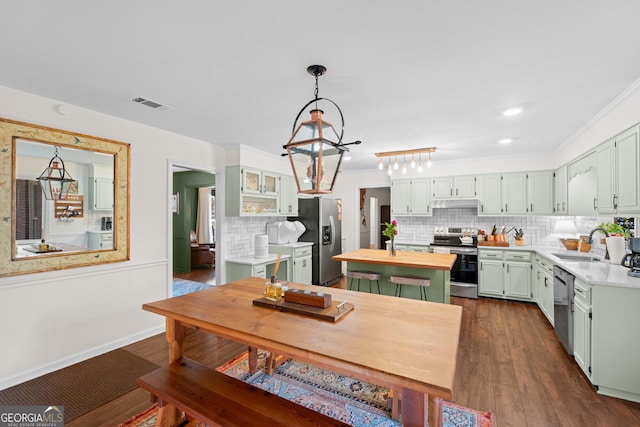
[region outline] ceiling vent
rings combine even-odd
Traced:
[[[172,107],[165,105],[155,101],[140,97],[137,97],[132,99],[133,102],[146,106],[159,111],[163,111],[173,109]]]

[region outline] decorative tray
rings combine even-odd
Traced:
[[[320,319],[334,322],[340,319],[352,310],[354,309],[354,305],[347,302],[333,301],[329,307],[324,308],[301,304],[288,302],[283,299],[277,302],[262,297],[253,300],[254,305],[265,307],[285,312],[290,312],[304,315]]]

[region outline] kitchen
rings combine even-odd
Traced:
[[[7,24],[6,73],[2,82],[0,105],[3,117],[122,140],[133,143],[131,174],[134,205],[131,214],[132,250],[130,263],[114,263],[97,272],[78,269],[2,279],[4,301],[26,301],[45,318],[61,319],[49,324],[54,330],[40,330],[41,323],[14,307],[4,306],[7,323],[17,325],[6,337],[24,351],[3,356],[3,379],[88,352],[129,336],[137,337],[156,324],[138,312],[140,303],[165,295],[172,267],[165,243],[171,240],[167,161],[217,173],[223,186],[226,165],[237,165],[230,150],[217,143],[254,143],[247,164],[290,176],[290,166],[279,157],[281,144],[285,142],[297,106],[313,89],[303,68],[317,59],[329,67],[328,81],[322,83],[321,90],[343,107],[351,136],[366,128],[362,146],[352,150],[354,163],[364,156],[372,169],[377,166],[373,150],[366,147],[375,141],[400,147],[451,144],[436,151],[428,177],[441,177],[556,169],[637,122],[640,100],[632,83],[638,74],[633,57],[636,24],[627,21],[638,14],[618,4],[587,11],[580,4],[563,11],[536,5],[505,22],[485,4],[477,4],[462,15],[455,11],[451,21],[432,11],[385,10],[381,17],[374,13],[374,31],[364,32],[366,43],[388,57],[379,70],[354,64],[355,52],[370,52],[350,42],[351,37],[337,30],[323,35],[323,51],[338,56],[315,58],[272,55],[273,42],[267,48],[260,44],[276,27],[290,29],[300,21],[265,20],[255,23],[254,48],[244,45],[229,49],[233,56],[211,55],[219,65],[185,66],[185,60],[155,64],[154,59],[169,56],[163,37],[173,34],[157,31],[159,51],[152,45],[125,58],[136,58],[141,74],[145,63],[154,67],[143,75],[151,93],[141,94],[136,84],[109,84],[111,78],[123,74],[123,56],[129,43],[111,48],[111,42],[95,42],[100,48],[99,68],[90,68],[89,48],[73,67],[59,67],[72,83],[66,85],[53,67],[46,71],[57,87],[43,91],[34,72],[42,63],[57,64],[60,58],[50,56],[62,46],[77,46],[79,33],[94,36],[113,33],[106,27],[102,33],[91,26],[112,25],[98,15],[87,20],[61,5],[39,7],[35,23],[26,34],[19,20]],[[551,233],[553,216],[519,217],[498,216],[481,219],[473,208],[435,210],[431,218],[400,218],[400,236],[414,234],[420,241],[431,242],[435,227],[522,227],[530,244],[537,244]],[[359,188],[390,187],[391,179],[377,170],[350,170],[345,160],[333,196],[343,201],[343,237],[346,251],[357,248],[359,224]],[[220,201],[220,255],[222,260],[253,252],[255,234],[266,232],[266,224],[282,218],[226,216]],[[150,78],[173,63],[192,73],[184,82],[203,74],[207,79],[195,85],[198,99],[208,102],[188,114],[183,108],[192,104],[160,89],[184,86],[168,84],[166,78]],[[190,19],[202,18],[203,26],[192,25],[183,35],[202,27],[218,33],[191,39],[196,52],[205,52],[215,40],[246,40],[247,33],[220,25],[210,25],[213,16],[233,17],[236,6],[230,4],[224,12],[191,13]],[[53,311],[72,294],[76,304],[101,299],[92,319],[101,326],[99,336],[82,328],[88,321],[78,310]],[[523,127],[538,130],[568,126],[555,137],[530,133],[497,150],[497,138]],[[500,111],[512,102],[536,100],[519,122],[501,117]],[[548,99],[577,99],[580,115],[577,119],[566,105],[552,111],[546,110],[537,93]],[[149,96],[181,108],[154,111],[128,101],[138,95]],[[469,70],[480,69],[510,83],[508,92],[499,90],[501,85],[482,85]],[[587,231],[614,215],[576,215],[577,228]],[[356,22],[366,22],[359,7],[356,15],[337,13],[325,22],[338,18],[353,35]],[[134,15],[123,12],[117,17],[133,21],[121,27],[121,39],[136,42]],[[602,70],[602,64],[615,64],[602,82],[586,76],[586,70]],[[105,99],[105,94],[118,94],[119,104],[101,108],[86,101]],[[234,119],[247,109],[258,112],[251,127]],[[461,160],[463,140],[478,148],[481,154]],[[74,325],[79,331],[69,338],[54,327],[56,323]],[[267,53],[278,61],[270,71],[256,69]],[[515,47],[536,46],[534,57],[522,60]],[[448,48],[445,35],[464,30],[467,35]],[[475,120],[500,124],[488,132],[478,132]],[[186,126],[167,129],[175,116],[190,117]],[[308,52],[308,39],[300,37],[300,43],[288,52]],[[534,147],[544,142],[548,151],[522,152],[518,146]],[[76,85],[95,75],[96,91]],[[513,30],[512,39],[486,29],[506,28]],[[52,337],[61,339],[55,355],[43,350],[52,346]],[[402,25],[402,31],[388,30],[392,15]],[[125,307],[111,295],[132,294]],[[533,35],[520,38],[524,27],[543,29]],[[276,124],[279,130],[265,135],[265,120]],[[390,49],[383,41],[407,35]],[[253,134],[236,138],[242,128],[257,129]],[[105,320],[116,316],[123,320],[116,328]],[[376,112],[364,111],[363,104],[379,104]],[[14,16],[32,16],[33,11],[15,11]],[[223,281],[225,265],[221,261],[218,273]],[[410,40],[430,41],[416,48]],[[89,280],[93,285],[92,292],[82,292]],[[22,286],[24,282],[39,283],[40,277],[45,285]],[[542,90],[542,79],[555,83]],[[288,35],[281,45],[298,41]],[[196,40],[208,41],[206,47],[197,47]],[[242,10],[242,23],[252,18]],[[216,75],[227,67],[233,74]],[[487,100],[483,106],[466,101]],[[553,25],[539,25],[552,17]],[[309,29],[301,25],[298,35]],[[202,122],[199,133],[192,128]],[[542,120],[532,125],[533,116]],[[152,19],[143,13],[141,21]],[[426,63],[412,62],[421,57]]]
[[[568,233],[560,227],[563,223],[574,222],[571,236],[585,235],[605,222],[614,221],[613,217],[602,216],[536,215],[523,215],[485,216],[478,213],[479,200],[475,199],[458,199],[450,197],[433,200],[431,213],[423,215],[396,215],[399,232],[395,243],[399,250],[424,250],[428,247],[444,246],[452,252],[471,251],[476,253],[459,254],[459,261],[467,266],[466,271],[467,280],[461,279],[462,284],[475,281],[481,285],[466,295],[462,292],[459,296],[505,298],[518,301],[536,302],[553,326],[554,301],[559,297],[546,299],[540,286],[553,289],[553,275],[540,285],[535,281],[539,274],[537,264],[539,256],[548,263],[570,269],[577,259],[561,259],[554,255],[566,252],[559,239]],[[621,280],[615,276],[600,276],[593,273],[599,269],[618,270],[622,278],[625,267],[611,265],[603,260],[596,265],[586,268],[586,273],[579,270],[573,272],[581,275],[583,287],[592,281],[629,286],[624,292],[633,290],[635,278]],[[525,284],[512,284],[516,290],[510,295],[505,293],[509,285],[502,283],[502,270],[506,262],[512,268],[524,266]],[[503,247],[488,247],[478,243],[478,236],[480,229],[491,236],[503,234],[499,230],[508,230]],[[588,255],[601,260],[605,253],[605,246],[596,239]],[[634,400],[638,398],[610,387],[606,387],[600,383],[601,392]],[[483,265],[489,268],[497,262],[489,259],[499,253],[499,272],[497,276],[482,272]],[[363,215],[361,211],[356,217],[358,224],[356,230],[364,235],[372,235],[366,230],[362,231]],[[458,271],[452,270],[452,296],[455,287],[459,285],[456,275],[464,271],[459,264]],[[580,361],[586,374],[591,378],[589,362]],[[634,323],[633,317],[616,318],[619,322]],[[372,193],[384,202],[380,187]],[[548,204],[550,210],[562,203],[556,203],[554,198]],[[610,343],[609,350],[620,352],[620,348]],[[521,246],[515,241],[515,228],[518,232]],[[634,302],[633,291],[625,300]],[[393,202],[393,179],[389,201]],[[603,351],[601,347],[595,354],[602,358]],[[553,187],[547,195],[552,196],[557,193]],[[479,174],[476,179],[481,182],[485,175]],[[626,224],[635,224],[634,219],[627,219]],[[601,330],[603,322],[601,321],[595,331]],[[600,296],[602,305],[606,300],[606,296]],[[573,356],[573,349],[568,347],[567,352]],[[500,284],[497,290],[492,288],[496,283]],[[556,317],[558,326],[563,321]],[[612,366],[608,363],[603,366],[608,369]],[[362,193],[358,191],[358,204]],[[502,258],[506,254],[515,258]],[[598,295],[601,291],[594,291],[592,295]],[[627,341],[624,346],[635,345]],[[600,380],[597,373],[593,381]],[[343,226],[344,231],[350,230],[348,226]],[[483,276],[487,287],[483,288]],[[586,263],[581,259],[578,266]],[[591,334],[582,336],[591,339]],[[616,317],[608,314],[607,319]],[[362,209],[367,211],[365,202]],[[623,218],[615,216],[615,221]],[[563,339],[573,341],[573,337]]]

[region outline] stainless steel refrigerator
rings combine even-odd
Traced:
[[[289,220],[299,220],[307,229],[297,241],[304,242],[312,242],[312,285],[328,286],[339,281],[341,277],[341,262],[332,260],[333,256],[341,253],[341,216],[340,199],[317,198],[299,198],[299,204],[298,217],[290,217]]]

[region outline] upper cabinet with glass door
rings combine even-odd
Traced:
[[[288,212],[283,212],[280,206],[281,200],[281,178],[279,174],[261,170],[249,168],[242,166],[231,166],[226,168],[226,190],[225,194],[226,206],[226,214],[230,216],[274,216],[286,214]]]
[[[242,184],[241,192],[248,194],[254,194],[266,196],[278,196],[278,182],[279,174],[247,168],[241,168]]]

